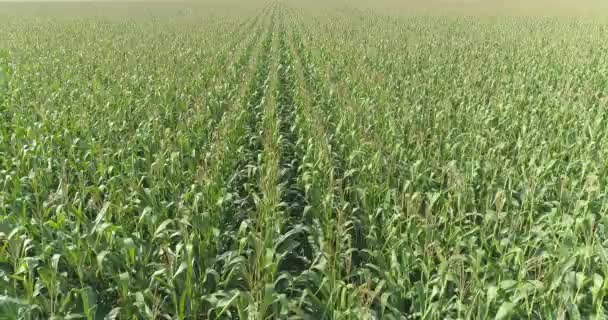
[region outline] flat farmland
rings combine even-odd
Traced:
[[[577,2],[417,1],[244,1],[189,2],[0,2],[0,319],[606,319],[608,309],[608,6],[598,1]]]

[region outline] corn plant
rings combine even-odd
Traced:
[[[435,6],[414,1],[407,7],[390,1],[251,1],[160,3],[0,4],[0,311],[0,319],[602,319],[608,317],[608,217],[607,178],[608,44],[606,20],[591,11],[601,12],[601,5],[579,4],[575,13],[529,6],[527,12],[498,3]]]

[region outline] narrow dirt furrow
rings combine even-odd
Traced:
[[[294,98],[298,103],[297,114],[303,121],[298,122],[300,129],[300,140],[307,143],[302,152],[302,163],[299,174],[300,183],[303,187],[305,200],[308,205],[302,218],[307,228],[305,257],[310,261],[309,269],[301,274],[293,281],[293,294],[299,294],[297,312],[316,318],[325,318],[331,310],[340,288],[344,266],[350,264],[350,259],[344,259],[344,255],[350,247],[347,220],[343,215],[344,211],[337,207],[341,202],[337,177],[338,171],[335,166],[337,158],[334,135],[330,133],[330,125],[327,114],[333,111],[323,83],[319,81],[317,71],[310,61],[307,50],[302,42],[296,25],[293,10],[289,10],[285,20],[289,23],[284,29],[289,31],[284,35],[286,48],[290,53],[294,87]],[[321,283],[316,279],[324,279]],[[317,299],[310,299],[313,295]]]
[[[350,184],[349,178],[352,171],[347,162],[348,152],[344,147],[346,141],[344,137],[345,133],[344,128],[348,125],[336,119],[342,119],[340,113],[343,108],[341,104],[332,92],[333,83],[321,76],[327,73],[326,66],[314,64],[321,57],[315,57],[311,45],[306,43],[295,26],[291,34],[295,49],[301,66],[302,76],[306,84],[307,89],[311,94],[317,117],[316,125],[326,140],[327,151],[331,164],[330,170],[332,186],[333,208],[327,223],[338,226],[346,224],[352,211],[348,204],[352,203],[347,191]],[[347,248],[340,248],[345,245],[350,246],[350,243],[338,243],[338,238],[332,245],[336,253]],[[337,233],[346,232],[346,230],[341,230]],[[348,266],[350,262],[342,263]]]
[[[316,299],[303,299],[299,306],[301,310],[309,314],[324,317],[334,309],[338,293],[345,285],[342,279],[349,276],[349,270],[352,259],[350,252],[352,237],[349,207],[344,196],[344,155],[341,147],[340,124],[332,120],[341,118],[337,116],[337,102],[331,94],[326,82],[321,77],[319,67],[314,63],[310,47],[302,40],[299,28],[293,23],[289,37],[290,48],[295,58],[295,65],[298,72],[298,81],[302,89],[301,95],[307,100],[304,116],[312,123],[311,134],[314,138],[311,142],[318,145],[316,153],[311,160],[317,167],[310,173],[311,177],[308,183],[312,185],[306,195],[312,206],[312,211],[318,224],[313,232],[318,250],[314,260],[319,266],[313,265],[313,270],[320,274],[307,273],[295,283],[304,293],[304,297],[315,296]],[[322,277],[327,280],[320,283],[315,281],[315,277]],[[322,266],[329,265],[327,269]],[[292,21],[297,19],[292,17]]]
[[[293,273],[298,273],[308,268],[312,257],[307,241],[310,221],[305,221],[304,212],[308,204],[306,200],[304,188],[300,182],[300,176],[303,162],[305,141],[303,136],[299,114],[299,101],[295,101],[296,79],[296,70],[289,47],[285,19],[286,8],[282,7],[279,40],[279,64],[278,95],[277,99],[278,105],[277,115],[278,119],[280,136],[280,164],[281,172],[280,183],[282,187],[281,200],[282,210],[287,220],[282,233],[294,233],[294,239],[299,245],[288,253],[280,268]]]
[[[340,74],[349,70],[335,70],[336,66],[331,67],[327,64],[323,64],[325,78],[320,81],[328,83],[335,91],[335,99],[331,98],[334,104],[326,110],[341,111],[342,117],[335,114],[327,114],[334,126],[332,135],[337,140],[335,145],[338,149],[338,153],[335,159],[342,163],[335,163],[342,166],[342,174],[337,177],[340,181],[343,200],[349,204],[346,215],[353,219],[352,234],[352,244],[353,248],[352,267],[356,268],[366,264],[367,254],[362,250],[367,247],[365,243],[366,238],[367,214],[364,207],[364,195],[360,193],[360,189],[357,185],[357,178],[365,173],[365,159],[360,158],[368,147],[373,144],[361,131],[357,117],[364,112],[357,101],[353,100],[349,86],[340,78]],[[325,48],[318,48],[321,50],[312,52],[315,60],[327,59],[331,57],[324,52]],[[339,123],[335,124],[334,119],[342,119]],[[346,146],[351,146],[350,150],[346,150]]]
[[[242,76],[244,69],[251,64],[254,50],[259,44],[260,37],[263,32],[264,24],[260,22],[266,18],[267,13],[264,9],[252,19],[251,23],[242,23],[242,33],[235,37],[237,40],[226,47],[224,53],[225,59],[221,65],[223,66],[219,71],[223,76],[228,75],[229,81],[220,80],[219,84],[214,84],[211,92],[216,93],[206,97],[205,102],[214,107],[208,111],[212,114],[205,128],[211,132],[217,132],[217,128],[229,107],[235,96],[239,94],[242,89],[242,84],[239,80]],[[214,80],[219,81],[220,77],[214,77]],[[239,48],[244,45],[244,48]]]
[[[216,108],[217,112],[214,112],[216,120],[211,120],[216,123],[210,137],[210,146],[198,170],[197,179],[199,183],[203,181],[214,182],[218,179],[214,179],[210,176],[219,172],[221,165],[227,155],[223,152],[229,144],[226,143],[226,139],[234,136],[230,133],[235,130],[234,124],[229,124],[238,120],[237,118],[241,113],[240,107],[244,105],[247,98],[246,94],[254,78],[257,65],[257,60],[261,46],[260,39],[270,23],[269,13],[268,9],[264,9],[254,18],[254,22],[250,25],[244,24],[244,34],[250,34],[250,39],[240,53],[234,55],[233,61],[224,67],[224,70],[231,70],[230,75],[232,81],[226,82],[238,84],[230,88],[218,88],[223,92],[209,98],[217,102],[220,106]],[[238,52],[238,43],[235,43],[235,47],[231,50]],[[240,78],[247,79],[243,82],[236,79]],[[253,33],[250,29],[254,29]]]
[[[202,260],[206,286],[210,289],[202,298],[208,307],[208,315],[220,316],[230,310],[218,304],[222,296],[238,294],[239,290],[246,290],[247,286],[239,264],[244,262],[241,256],[242,252],[239,240],[243,234],[238,229],[247,218],[249,213],[255,209],[253,198],[257,195],[256,184],[257,159],[260,151],[258,139],[254,135],[257,125],[253,107],[259,103],[264,93],[256,93],[262,88],[258,85],[267,77],[267,58],[269,50],[268,40],[274,27],[274,18],[270,9],[266,9],[259,21],[259,26],[255,31],[250,42],[239,57],[241,66],[234,68],[233,77],[241,77],[245,81],[234,81],[242,84],[236,92],[228,95],[224,113],[219,122],[212,138],[212,143],[199,169],[196,182],[202,186],[197,206],[201,212],[193,222],[193,227],[199,229],[199,234],[208,238],[200,240],[201,246],[197,247],[198,256],[207,258]]]
[[[282,228],[287,216],[280,210],[282,189],[281,182],[281,166],[280,125],[278,119],[278,93],[280,89],[279,35],[281,8],[277,2],[273,4],[273,23],[264,44],[267,49],[264,59],[264,67],[257,86],[257,90],[253,96],[254,100],[250,106],[253,111],[252,123],[249,128],[255,136],[259,152],[257,160],[256,175],[256,193],[253,199],[255,206],[249,213],[247,224],[249,232],[243,240],[246,248],[244,255],[249,263],[245,267],[244,275],[247,280],[248,291],[243,293],[247,298],[247,305],[248,317],[258,319],[282,317],[286,315],[287,309],[285,304],[281,303],[276,286],[282,271],[278,267],[283,257],[279,243],[282,236]]]
[[[252,269],[256,254],[259,250],[254,236],[258,206],[261,197],[259,181],[260,180],[263,150],[262,142],[263,122],[263,105],[269,90],[268,80],[271,69],[271,48],[276,18],[276,10],[273,6],[255,60],[255,65],[251,65],[252,78],[239,94],[244,98],[235,107],[235,118],[229,129],[230,133],[219,136],[225,141],[227,139],[234,144],[227,157],[216,164],[226,178],[223,185],[218,185],[216,190],[220,195],[215,207],[219,212],[219,223],[222,231],[216,239],[219,253],[215,260],[215,278],[224,286],[207,299],[213,301],[232,296],[231,303],[221,308],[224,312],[248,309],[249,303],[257,300],[252,293],[256,291],[256,276]],[[243,301],[235,298],[240,296],[250,297]]]
[[[333,89],[335,85],[330,79],[324,79],[322,74],[327,74],[326,66],[314,64],[313,60],[318,59],[322,60],[323,58],[318,56],[318,52],[314,52],[302,37],[302,35],[293,27],[291,35],[295,45],[295,50],[301,63],[303,75],[306,82],[307,89],[311,92],[315,104],[322,113],[321,117],[323,121],[319,124],[329,136],[329,145],[332,155],[332,160],[334,167],[336,177],[343,177],[345,174],[345,161],[346,156],[342,147],[344,143],[341,135],[342,123],[339,121],[341,110],[337,105],[339,104],[334,94]]]
[[[241,138],[241,157],[234,175],[229,183],[229,189],[234,190],[233,194],[238,196],[232,201],[236,208],[232,215],[225,217],[238,223],[254,216],[256,199],[259,198],[259,187],[258,182],[260,173],[259,172],[262,151],[263,151],[261,138],[263,110],[263,102],[268,90],[268,80],[270,72],[270,59],[271,43],[275,26],[276,12],[273,11],[269,28],[265,37],[262,41],[262,47],[257,59],[256,73],[253,81],[245,94],[248,98],[245,109],[242,114],[245,133]]]
[[[214,58],[199,62],[205,65],[198,71],[192,71],[192,76],[201,79],[201,84],[192,90],[199,90],[198,94],[190,99],[184,109],[184,117],[175,122],[182,121],[189,125],[191,129],[199,133],[194,139],[189,140],[189,146],[197,150],[209,147],[214,135],[218,129],[220,120],[224,115],[228,101],[233,98],[233,92],[238,89],[239,83],[231,71],[246,66],[249,61],[251,48],[254,46],[258,32],[251,32],[251,30],[257,30],[262,27],[261,21],[265,12],[261,11],[251,18],[239,23],[237,27],[231,27],[229,36],[225,36],[226,44],[216,53],[211,53]],[[214,76],[216,74],[229,75],[222,77]],[[195,161],[201,161],[195,153]]]
[[[333,287],[329,291],[337,290],[346,285],[351,284],[355,286],[351,303],[356,304],[362,303],[366,292],[371,284],[367,283],[364,275],[367,269],[367,264],[374,261],[366,252],[368,231],[365,227],[368,219],[364,205],[365,195],[360,192],[365,190],[358,187],[357,175],[365,169],[353,161],[361,151],[365,140],[356,134],[355,122],[350,120],[357,107],[357,102],[350,98],[345,84],[340,81],[336,71],[332,69],[322,48],[315,48],[305,40],[313,36],[307,33],[300,34],[299,30],[306,29],[306,25],[300,22],[300,27],[293,29],[291,35],[294,45],[294,49],[300,61],[302,76],[311,95],[319,117],[314,121],[320,131],[324,132],[331,159],[332,208],[327,211],[333,218],[326,220],[328,243],[331,249],[325,251],[332,266]],[[329,296],[320,299],[326,299],[326,305],[331,306],[333,297]],[[360,146],[350,151],[344,146]],[[325,65],[317,61],[328,61]],[[375,306],[377,301],[371,301]]]

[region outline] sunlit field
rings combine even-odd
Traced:
[[[210,0],[201,2],[82,2],[0,3],[0,319],[606,319],[608,313],[608,6],[599,1],[578,2],[407,1]]]

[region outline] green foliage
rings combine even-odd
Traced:
[[[0,51],[0,105],[3,105],[9,90],[9,56],[7,52]]]
[[[184,8],[161,15],[128,17],[35,17],[2,19],[0,27],[12,36],[1,39],[0,108],[0,319],[509,319],[606,318],[608,305],[607,130],[608,43],[603,22],[570,18],[513,17],[399,16],[341,7],[322,11],[281,0],[259,7],[253,14]]]

